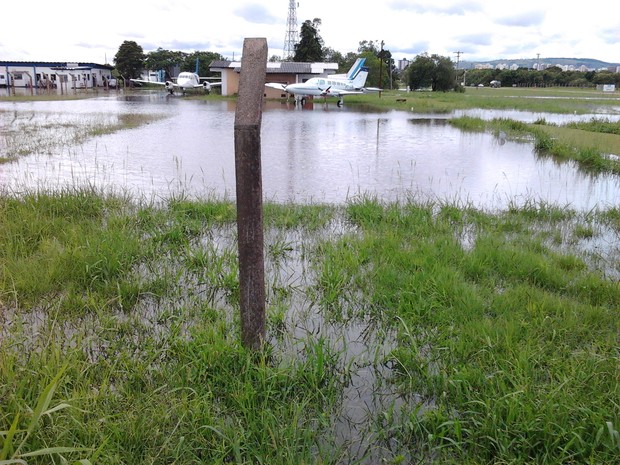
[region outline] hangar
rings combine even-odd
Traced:
[[[112,77],[113,66],[91,63],[49,62],[5,61],[0,61],[0,87],[17,87],[47,89],[59,88],[72,89],[84,89],[102,87],[107,87]]]

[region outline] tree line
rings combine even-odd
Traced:
[[[493,81],[501,82],[502,86],[544,87],[553,86],[592,87],[598,84],[614,84],[620,88],[620,74],[607,71],[564,71],[558,67],[551,67],[540,71],[523,68],[515,69],[475,69],[471,70],[457,69],[450,57],[424,53],[416,56],[405,70],[401,71],[396,67],[390,51],[384,48],[384,41],[362,40],[356,52],[350,52],[344,55],[325,45],[319,33],[321,22],[319,18],[303,21],[300,30],[300,40],[295,45],[295,52],[290,61],[299,62],[326,62],[339,63],[338,73],[344,73],[349,69],[358,57],[366,58],[365,66],[370,70],[367,80],[367,86],[389,89],[406,86],[413,90],[426,89],[437,91],[463,91],[463,85],[469,86],[488,85]],[[214,76],[209,70],[210,63],[215,60],[226,60],[220,53],[201,51],[190,53],[166,50],[161,48],[145,54],[141,46],[133,41],[125,41],[119,48],[114,60],[117,71],[123,78],[139,78],[143,69],[164,70],[166,80],[170,80],[176,71],[195,71],[197,64],[199,76]],[[272,56],[269,61],[280,61],[282,57]]]
[[[554,66],[540,71],[528,68],[508,69],[484,69],[460,70],[460,74],[464,79],[465,85],[489,85],[491,81],[500,81],[502,86],[513,87],[554,87],[558,86],[567,87],[594,87],[601,84],[614,84],[620,88],[620,74],[605,70],[599,71],[564,71],[560,67]]]
[[[141,73],[144,69],[155,70],[163,70],[166,80],[170,80],[177,72],[188,71],[196,71],[201,76],[213,76],[216,74],[209,71],[209,64],[215,60],[224,60],[223,56],[218,53],[203,51],[197,51],[190,53],[166,50],[161,48],[145,54],[142,47],[134,41],[124,41],[119,48],[114,58],[115,67],[120,76],[125,79],[135,79],[140,78]]]
[[[301,27],[300,40],[295,46],[295,53],[291,60],[297,62],[327,62],[338,63],[340,72],[346,72],[359,56],[366,58],[365,64],[369,69],[367,84],[374,87],[391,88],[398,82],[399,76],[398,71],[394,66],[390,51],[383,49],[383,44],[376,41],[360,40],[357,52],[350,52],[344,55],[325,45],[319,33],[320,19],[316,18],[304,22]],[[176,71],[194,71],[198,62],[198,75],[203,76],[211,76],[215,74],[209,71],[209,64],[215,60],[226,60],[223,56],[218,53],[197,51],[192,53],[166,50],[161,48],[151,52],[145,53],[142,47],[134,41],[124,41],[119,48],[114,58],[115,67],[120,77],[127,79],[139,78],[141,73],[145,69],[156,70],[163,70],[166,80],[170,80]],[[272,56],[269,61],[280,61],[282,57]]]

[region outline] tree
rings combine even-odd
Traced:
[[[381,62],[380,65],[380,80],[379,87],[386,89],[392,87],[394,83],[393,80],[399,77],[394,72],[395,68],[393,59],[390,51],[382,48],[378,53],[378,57]]]
[[[433,83],[432,87],[433,91],[439,91],[444,92],[456,89],[456,77],[454,64],[450,58],[434,55],[432,57],[435,63],[435,70]]]
[[[455,68],[453,63],[449,57],[444,57],[434,54],[430,56],[427,54],[417,55],[408,68],[408,83],[411,89],[430,88],[434,91],[448,91],[455,88]]]
[[[366,57],[365,66],[369,68],[369,74],[367,79],[367,83],[369,87],[391,88],[393,83],[390,80],[397,78],[394,73],[392,55],[390,51],[383,48],[383,41],[364,40],[359,42],[358,51],[360,57]]]
[[[340,69],[345,61],[345,57],[341,53],[329,47],[323,47],[323,61],[331,63],[338,63]]]
[[[616,83],[616,76],[613,75],[618,73],[613,73],[609,71],[601,71],[596,73],[592,81],[594,85],[595,84],[612,84]]]
[[[377,56],[382,48],[381,42],[377,41],[376,43],[372,40],[363,40],[359,42],[358,51],[359,53],[370,52]]]
[[[144,62],[145,56],[142,47],[134,41],[124,41],[119,48],[114,58],[115,67],[123,77],[128,79],[139,78],[141,72],[144,67]]]
[[[300,31],[300,42],[295,45],[295,52],[293,60],[299,62],[318,62],[323,61],[323,41],[319,34],[318,29],[321,23],[320,18],[315,18],[313,21],[307,20],[302,24]]]
[[[164,70],[166,76],[166,80],[171,80],[175,73],[175,67],[180,66],[184,63],[187,54],[180,51],[173,51],[162,49],[161,47],[156,50],[146,54],[145,67],[150,70]],[[194,67],[192,67],[190,71],[194,71]]]
[[[208,77],[219,76],[219,74],[214,73],[209,70],[209,67],[212,62],[218,60],[224,60],[224,58],[221,54],[213,52],[196,51],[185,56],[182,66],[182,71],[189,71],[193,72],[196,71],[196,65],[198,62],[198,68],[197,73],[203,77]]]
[[[422,54],[415,57],[415,58],[409,65],[407,69],[408,77],[408,86],[413,90],[432,87],[434,69],[435,65],[431,58],[426,54]]]
[[[339,62],[339,66],[338,73],[346,73],[352,66],[355,62],[358,57],[358,54],[354,52],[348,52],[343,58],[343,62]]]

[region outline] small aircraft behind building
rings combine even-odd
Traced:
[[[280,90],[294,96],[296,100],[301,98],[301,104],[305,103],[305,99],[312,96],[330,97],[334,97],[338,98],[338,106],[342,106],[344,95],[358,94],[381,91],[381,89],[364,87],[368,73],[368,68],[364,67],[365,58],[358,58],[347,74],[335,75],[324,77],[314,77],[302,83],[285,84],[279,83],[266,83],[265,86]]]
[[[175,90],[179,90],[184,94],[189,90],[202,89],[206,92],[210,91],[213,87],[221,85],[221,82],[209,82],[206,80],[211,78],[203,78],[198,76],[198,74],[191,72],[181,72],[178,76],[175,81],[158,82],[138,79],[131,79],[132,82],[159,85],[164,86],[168,90],[170,94],[174,94]]]
[[[163,86],[168,90],[170,94],[174,94],[174,90],[180,90],[184,95],[188,90],[203,89],[206,93],[216,86],[221,86],[221,82],[208,82],[209,79],[216,79],[218,78],[205,77],[201,77],[198,75],[199,61],[196,59],[196,72],[181,72],[176,79],[176,81],[170,81],[162,82],[137,79],[130,79],[132,82],[159,85]]]

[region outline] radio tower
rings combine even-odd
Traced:
[[[286,33],[285,37],[283,55],[283,60],[287,60],[291,59],[294,55],[295,51],[295,45],[298,41],[297,22],[296,7],[298,6],[298,2],[295,0],[289,0],[288,16],[287,23]]]

